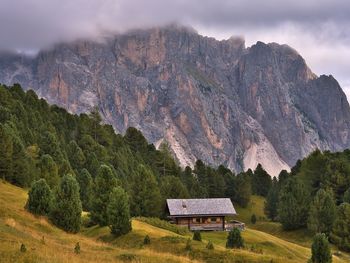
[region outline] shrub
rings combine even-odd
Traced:
[[[212,242],[210,240],[206,246],[207,249],[212,250],[214,249],[214,246]]]
[[[239,229],[237,228],[233,228],[229,233],[227,238],[226,247],[227,248],[242,248],[244,245],[244,241],[242,237],[241,238],[241,233]]]
[[[20,251],[23,253],[27,251],[26,246],[22,243],[20,247]]]
[[[316,263],[331,263],[332,261],[332,257],[331,252],[328,241],[326,235],[322,233],[323,234],[316,234],[313,240],[313,241],[311,249],[312,253],[311,262]]]
[[[146,235],[143,242],[144,245],[147,245],[151,243],[150,237],[147,235]]]
[[[30,212],[37,215],[48,215],[52,207],[52,194],[49,186],[46,182],[44,178],[34,182],[28,194],[28,198],[27,202],[26,207],[28,210]]]
[[[254,224],[256,223],[257,219],[256,220],[256,215],[254,214],[252,214],[251,219],[251,223]]]
[[[77,242],[74,249],[75,254],[80,254],[80,246],[79,242]]]
[[[194,231],[193,238],[193,240],[198,241],[202,241],[201,235],[200,231]]]

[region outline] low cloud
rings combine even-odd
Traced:
[[[227,38],[232,35],[241,35],[245,37],[248,45],[254,44],[258,40],[288,44],[300,52],[316,74],[332,74],[339,80],[343,87],[349,86],[350,52],[350,2],[346,0],[288,0],[284,1],[276,0],[255,1],[231,0],[92,0],[2,0],[0,10],[0,49],[13,49],[31,51],[47,47],[57,42],[70,41],[80,38],[95,38],[110,32],[122,32],[129,29],[142,27],[159,26],[175,22],[193,26],[201,33],[219,38]]]

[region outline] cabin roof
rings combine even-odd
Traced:
[[[167,204],[171,218],[172,217],[198,216],[222,215],[223,216],[236,215],[236,212],[232,203],[229,198],[210,198],[206,199],[167,199]]]

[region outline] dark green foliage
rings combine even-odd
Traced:
[[[227,237],[226,248],[240,248],[244,247],[244,241],[241,235],[241,233],[239,229],[237,228],[233,228],[229,233]]]
[[[91,218],[94,222],[99,224],[101,226],[108,226],[108,217],[107,208],[111,192],[117,185],[117,180],[115,175],[110,167],[106,165],[101,165],[98,171],[97,178],[96,176],[91,212]]]
[[[41,179],[39,180],[34,182],[28,194],[28,200],[26,206],[27,209],[32,213],[39,215],[47,215],[50,213],[52,206],[52,193],[49,186],[48,185],[45,180],[46,179]]]
[[[120,236],[125,234],[131,231],[131,222],[130,217],[128,197],[125,191],[120,187],[115,187],[112,191],[109,198],[109,202],[107,207],[108,223],[110,227],[112,234],[116,236]]]
[[[279,182],[277,183],[274,179],[272,186],[269,191],[264,204],[264,212],[267,217],[273,221],[275,221],[278,215],[278,211],[279,193]],[[283,179],[281,180],[285,180],[287,179]]]
[[[212,242],[210,241],[208,241],[208,244],[206,246],[207,249],[212,250],[214,249],[214,246]]]
[[[265,171],[261,165],[262,164],[258,164],[258,165],[254,171],[252,179],[252,190],[254,194],[263,196],[267,196],[272,184],[271,176]]]
[[[134,180],[134,184],[132,189],[133,193],[132,214],[135,216],[143,216],[150,217],[159,216],[161,209],[161,197],[159,189],[155,178],[151,171],[144,166],[140,165],[137,170]]]
[[[251,218],[251,222],[252,224],[256,224],[257,219],[255,214],[252,214]]]
[[[350,252],[350,204],[348,203],[342,203],[338,208],[336,221],[334,223],[333,229],[331,235],[331,241],[341,249],[345,251]]]
[[[55,225],[63,229],[68,232],[76,233],[80,230],[81,222],[81,216],[82,208],[79,193],[79,186],[75,178],[71,175],[66,175],[62,178],[58,187],[55,192],[55,195],[53,209],[51,213],[50,218]]]
[[[317,233],[313,239],[311,250],[312,253],[311,262],[316,263],[331,263],[332,261],[332,256],[330,248],[329,243],[325,234],[321,233],[318,234]]]
[[[77,180],[79,184],[80,190],[80,198],[82,203],[82,207],[84,211],[89,211],[91,210],[93,195],[93,191],[94,185],[93,180],[90,174],[87,169],[83,168],[78,174],[77,172]]]
[[[234,203],[238,203],[240,206],[245,207],[249,204],[251,197],[252,192],[251,183],[251,178],[248,172],[246,173],[241,173],[231,179],[232,183],[230,184],[229,182],[228,186],[229,188],[228,192],[228,196],[230,196]]]
[[[308,215],[309,205],[309,194],[304,185],[301,181],[296,178],[292,177],[286,181],[280,192],[279,199],[278,212],[280,221],[284,229],[287,230],[297,229],[306,226],[307,219]]]
[[[70,163],[73,169],[82,169],[86,159],[85,160],[85,156],[82,150],[74,140],[72,140],[68,145],[67,153],[69,160]]]
[[[41,157],[39,165],[40,173],[40,177],[45,179],[51,188],[58,185],[60,178],[58,174],[58,168],[55,162],[52,157],[48,154],[45,154],[41,156]]]
[[[345,202],[350,203],[350,187],[344,194],[343,198],[343,202]]]
[[[20,247],[20,252],[25,253],[27,251],[26,246],[22,243]]]
[[[310,206],[309,216],[308,221],[308,229],[316,233],[324,233],[328,236],[331,231],[336,217],[336,206],[331,192],[320,189],[316,194],[313,201]]]
[[[80,244],[81,243],[77,242],[74,249],[75,254],[80,254],[81,248],[80,249]]]
[[[149,245],[151,242],[150,237],[147,235],[146,235],[143,242],[144,245]]]
[[[193,236],[193,238],[192,239],[196,241],[202,241],[201,235],[200,231],[194,231]]]

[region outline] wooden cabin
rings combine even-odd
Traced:
[[[191,230],[209,230],[220,231],[229,230],[235,227],[244,228],[244,224],[237,221],[229,223],[224,219],[228,216],[235,216],[236,212],[230,198],[209,198],[207,199],[167,199],[167,205],[169,212],[169,217],[172,221],[174,223],[181,226],[187,226]]]

